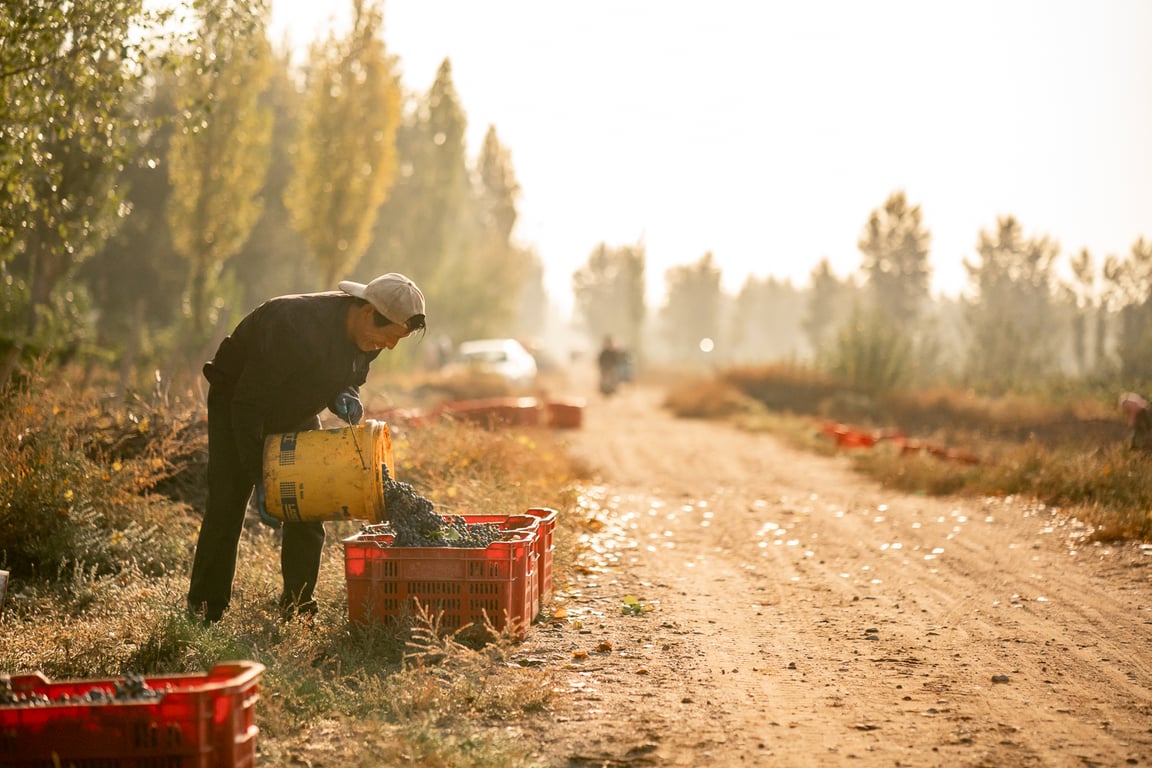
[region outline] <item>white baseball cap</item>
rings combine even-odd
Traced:
[[[350,281],[341,281],[338,285],[343,292],[371,303],[378,312],[392,322],[401,325],[407,325],[414,316],[425,314],[425,300],[421,291],[412,280],[399,273],[389,273],[377,277],[367,284]]]

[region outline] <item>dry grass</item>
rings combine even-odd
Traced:
[[[366,626],[348,624],[341,540],[359,530],[359,523],[330,522],[316,597],[321,610],[314,620],[281,621],[277,607],[280,585],[278,534],[254,522],[241,537],[233,604],[220,623],[204,626],[184,616],[184,593],[199,519],[205,454],[202,409],[173,407],[168,401],[118,403],[44,382],[8,397],[0,408],[0,542],[0,567],[12,571],[6,608],[0,615],[0,673],[39,670],[51,679],[108,678],[126,674],[201,673],[223,660],[250,659],[266,665],[257,715],[262,759],[278,765],[308,752],[354,766],[404,763],[434,766],[526,766],[525,746],[501,735],[495,724],[548,706],[551,688],[540,669],[511,669],[503,663],[516,646],[516,639],[493,631],[444,636],[433,614]],[[443,423],[393,431],[398,475],[448,513],[516,514],[530,507],[558,508],[554,572],[563,571],[570,550],[563,544],[579,521],[566,519],[584,471],[568,459],[556,435],[546,430],[493,430]],[[323,738],[333,721],[342,737]]]
[[[730,383],[715,378],[699,378],[685,381],[667,391],[663,405],[682,418],[709,419],[727,419],[751,415],[764,411],[763,407],[756,401],[750,398]]]
[[[1018,495],[1068,510],[1097,529],[1097,537],[1152,540],[1152,456],[1125,448],[1126,427],[1109,396],[1080,395],[1059,400],[1017,395],[1000,398],[978,397],[968,392],[940,390],[866,397],[836,389],[825,377],[786,365],[725,372],[713,380],[682,382],[669,393],[665,403],[679,415],[692,418],[723,418],[751,430],[771,431],[804,448],[825,453],[838,451],[837,445],[820,431],[828,421],[844,422],[865,433],[900,431],[906,440],[888,440],[850,453],[858,470],[896,489],[931,494]],[[906,450],[917,445],[925,450]]]
[[[394,439],[398,479],[410,484],[445,512],[459,514],[517,514],[530,507],[565,508],[573,502],[573,485],[586,473],[570,459],[553,433],[540,429],[504,429],[488,430],[474,424],[439,421],[418,428],[400,429]]]

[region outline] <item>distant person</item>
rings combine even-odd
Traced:
[[[622,360],[622,354],[614,339],[611,335],[606,335],[597,358],[599,377],[599,387],[601,394],[610,395],[615,392],[620,381],[620,367]]]
[[[1146,451],[1152,451],[1152,412],[1149,408],[1149,402],[1137,393],[1127,392],[1120,396],[1120,407],[1125,416],[1130,429],[1129,438],[1129,447],[1133,450]]]
[[[202,368],[208,383],[208,491],[206,508],[198,537],[187,597],[189,615],[207,622],[218,621],[229,606],[239,543],[249,498],[253,495],[262,519],[277,527],[281,522],[265,510],[262,474],[264,440],[269,435],[320,428],[319,414],[326,407],[349,425],[359,423],[364,413],[358,392],[381,349],[393,350],[400,340],[425,327],[425,300],[419,288],[405,276],[391,272],[364,284],[343,280],[339,291],[283,296],[268,300],[245,317],[220,345],[213,359]],[[279,607],[286,618],[298,613],[315,614],[313,591],[317,581],[325,535],[323,521],[286,521],[282,523],[281,565],[283,588]]]
[[[633,382],[635,374],[633,355],[628,349],[619,349],[619,362],[617,368],[619,381],[623,383]]]

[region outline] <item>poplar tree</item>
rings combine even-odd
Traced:
[[[305,95],[298,89],[291,63],[289,50],[275,54],[271,77],[264,98],[272,111],[273,123],[269,163],[261,193],[263,204],[261,214],[243,248],[229,263],[242,293],[242,306],[252,306],[272,296],[316,290],[321,284],[319,268],[308,247],[293,228],[290,215],[284,203],[285,193],[294,173],[290,149],[297,135],[304,110]]]
[[[890,195],[882,208],[873,211],[858,241],[858,247],[863,256],[861,268],[865,275],[875,306],[879,308],[895,322],[913,327],[929,297],[929,284],[931,273],[929,258],[930,233],[923,227],[920,206],[909,206],[903,190]]]
[[[929,262],[930,233],[923,227],[921,208],[909,204],[903,191],[891,193],[882,208],[872,211],[858,241],[868,302],[854,310],[849,327],[841,327],[830,360],[832,369],[861,388],[876,392],[911,383],[916,372],[926,376],[936,368],[938,350],[933,323],[923,316],[928,305],[931,270]]]
[[[598,346],[604,336],[611,335],[624,347],[638,351],[643,329],[643,320],[646,314],[645,289],[646,252],[642,244],[613,248],[602,243],[592,251],[585,263],[573,275],[573,292],[576,314],[582,321],[591,341]]]
[[[412,264],[412,271],[438,310],[438,320],[448,334],[456,337],[471,333],[479,333],[479,329],[472,330],[476,308],[457,305],[458,291],[474,288],[455,279],[465,259],[465,243],[475,236],[475,222],[465,143],[467,122],[454,85],[450,60],[445,59],[439,67],[433,84],[418,108],[416,125],[411,135],[411,170],[409,190],[413,195],[404,260]]]
[[[520,326],[521,312],[528,311],[544,297],[529,296],[527,292],[540,290],[541,282],[530,283],[529,278],[542,272],[534,253],[518,245],[512,237],[518,214],[517,205],[521,190],[514,171],[509,150],[500,142],[494,127],[490,126],[486,133],[477,162],[475,198],[479,225],[478,252],[466,259],[454,273],[461,279],[456,293],[475,308],[461,319],[472,318],[494,333],[508,333]]]
[[[847,278],[841,278],[835,275],[827,258],[823,258],[810,273],[810,289],[801,327],[813,352],[820,353],[832,339],[839,328],[848,318],[857,299],[857,287]]]
[[[1116,304],[1115,309],[1119,322],[1116,334],[1116,353],[1122,377],[1128,382],[1127,386],[1134,389],[1152,385],[1152,242],[1141,237],[1132,246],[1126,258],[1109,257],[1106,261],[1104,271],[1105,280],[1111,284]]]
[[[1099,348],[1091,349],[1091,342],[1099,338],[1091,333],[1090,322],[1095,319],[1097,328],[1103,323],[1098,311],[1100,298],[1095,292],[1096,270],[1095,261],[1086,247],[1070,260],[1069,265],[1074,279],[1065,287],[1072,313],[1072,341],[1073,357],[1079,374],[1084,375],[1089,371],[1102,352]]]
[[[512,165],[510,152],[500,141],[494,126],[489,126],[484,138],[477,164],[478,168],[480,209],[486,232],[492,239],[505,244],[511,242],[512,233],[518,216],[517,203],[521,190]]]
[[[427,250],[417,248],[414,255],[440,253],[440,264],[434,265],[426,258],[416,265],[416,273],[431,305],[435,304],[437,331],[457,339],[513,334],[520,326],[521,311],[532,306],[532,297],[526,296],[534,270],[534,253],[516,243],[512,236],[518,215],[517,206],[520,190],[507,148],[502,145],[493,126],[488,129],[476,163],[474,185],[468,181],[466,165],[462,175],[453,171],[460,168],[454,153],[426,156],[427,168],[436,170],[433,175],[446,181],[443,187],[425,187],[416,219],[425,222],[423,242],[429,243]],[[448,95],[448,70],[441,70],[440,108],[452,112],[455,98]],[[440,127],[464,124],[445,120]],[[425,278],[420,268],[431,269]],[[429,118],[438,112],[430,109]],[[455,227],[446,226],[455,219]]]
[[[179,71],[179,106],[183,119],[171,143],[168,157],[171,192],[167,214],[174,247],[187,261],[189,269],[188,293],[185,302],[194,345],[212,345],[210,325],[223,323],[228,317],[213,298],[224,263],[242,248],[262,210],[261,192],[268,163],[272,114],[260,99],[270,74],[270,51],[265,32],[266,9],[259,0],[249,3],[228,0],[210,0],[196,4],[201,28],[198,42]]]
[[[483,226],[467,162],[466,139],[467,122],[453,83],[451,61],[444,59],[428,92],[416,98],[397,134],[399,171],[395,187],[379,213],[373,245],[365,261],[376,271],[401,271],[413,278],[423,289],[430,308],[430,322],[435,332],[458,340],[483,334],[488,326],[484,313],[502,310],[477,303],[468,296],[482,289],[471,267],[484,245]]]
[[[729,336],[734,359],[752,362],[774,361],[800,355],[806,347],[801,330],[801,321],[806,296],[787,280],[779,280],[773,277],[758,279],[749,275],[736,298]]]
[[[520,296],[520,305],[516,330],[516,335],[530,338],[542,335],[548,320],[549,300],[545,286],[545,269],[542,259],[534,249],[524,249],[526,271]]]
[[[965,318],[971,342],[968,352],[966,370],[971,382],[997,394],[1022,383],[1033,382],[1056,370],[1057,350],[1060,334],[1055,322],[1053,267],[1059,252],[1058,245],[1043,237],[1025,238],[1020,224],[1013,216],[1000,217],[995,231],[980,231],[976,260],[964,260],[973,296],[965,300]]]
[[[400,121],[400,88],[395,74],[393,58],[387,55],[382,37],[383,17],[381,4],[372,0],[353,0],[353,26],[344,39],[331,32],[326,40],[311,46],[303,121],[293,151],[295,173],[283,199],[294,226],[311,250],[325,285],[331,288],[360,261],[368,245],[379,209],[386,199],[396,177],[396,131]]]
[[[663,332],[669,344],[672,357],[677,360],[692,360],[700,355],[700,342],[706,338],[718,343],[721,296],[721,270],[715,263],[713,253],[707,252],[696,262],[671,268],[665,274],[667,293],[667,301],[661,313]]]

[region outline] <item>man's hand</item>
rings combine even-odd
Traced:
[[[363,407],[361,402],[357,396],[349,391],[345,391],[335,397],[333,410],[336,415],[350,424],[359,424],[363,416]]]
[[[254,492],[253,501],[259,515],[261,522],[274,529],[280,529],[282,525],[282,521],[268,513],[266,506],[265,491],[262,483],[257,483]]]

